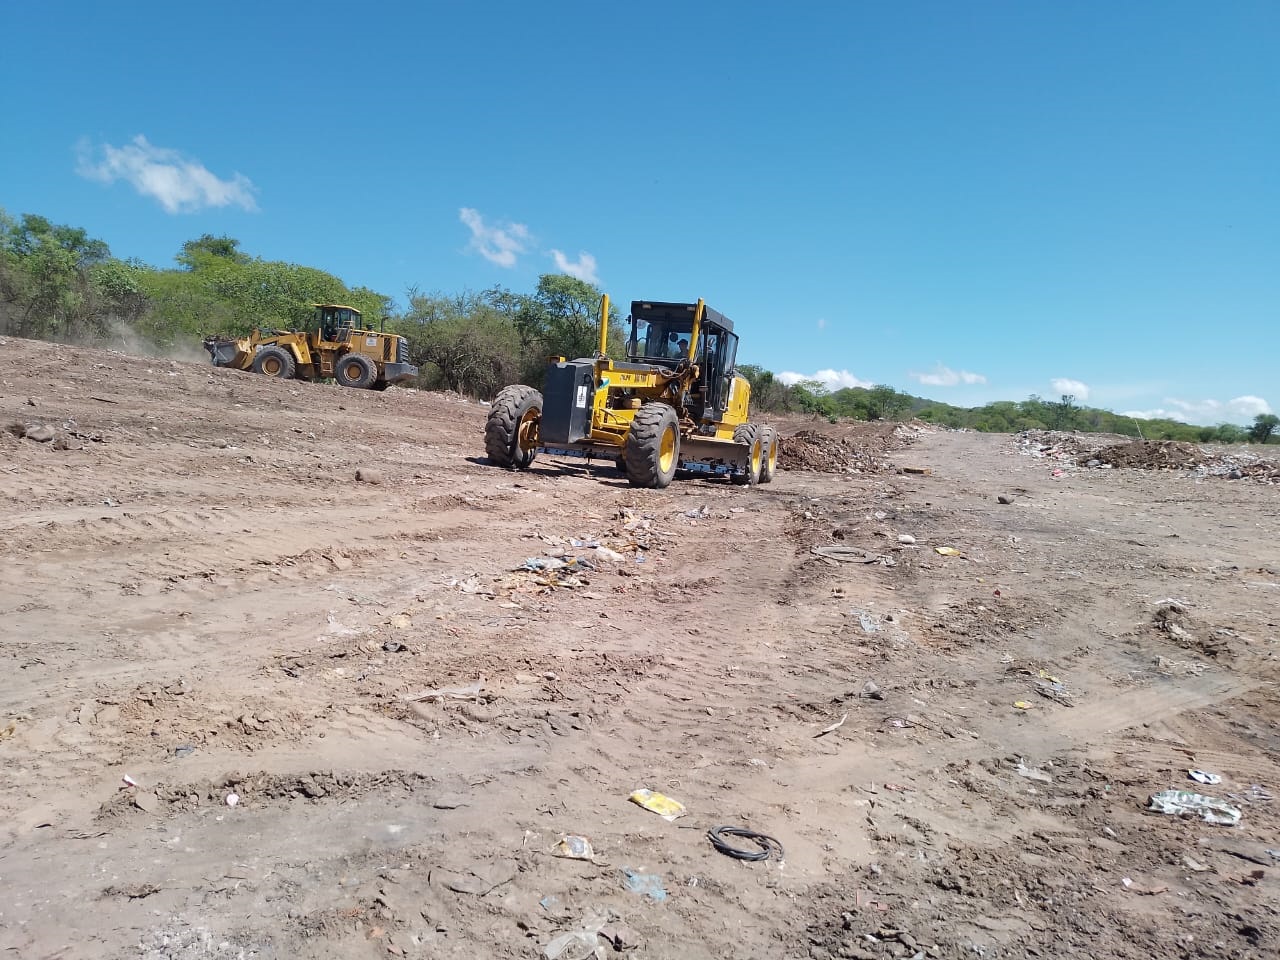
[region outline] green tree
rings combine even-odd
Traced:
[[[545,274],[540,277],[534,294],[512,301],[503,300],[498,309],[512,309],[512,318],[523,343],[533,356],[562,355],[571,358],[590,357],[596,354],[598,347],[598,317],[602,293],[596,286],[565,274]],[[624,349],[624,333],[616,308],[611,305],[609,320],[609,353],[619,357]],[[544,372],[544,363],[540,361],[526,371],[526,378],[540,383]]]
[[[423,383],[490,400],[503,387],[518,380],[524,360],[521,339],[510,317],[494,303],[493,290],[478,295],[469,292],[453,295],[441,293],[423,294],[411,289],[407,314],[392,324],[392,330],[409,338],[411,360],[423,368]]]
[[[1253,443],[1266,444],[1276,432],[1278,426],[1280,428],[1280,417],[1270,413],[1256,415],[1253,425],[1248,430],[1249,441]]]

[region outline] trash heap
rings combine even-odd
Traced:
[[[845,474],[880,473],[891,469],[886,455],[894,446],[893,437],[877,435],[836,437],[809,430],[803,430],[781,440],[778,463],[780,469]]]
[[[1068,432],[1040,430],[1028,430],[1018,433],[1013,439],[1018,452],[1023,455],[1039,459],[1049,459],[1074,464],[1092,449],[1088,446],[1080,435]]]
[[[1192,469],[1204,463],[1206,458],[1202,451],[1193,444],[1181,441],[1134,440],[1113,445],[1079,456],[1076,461],[1082,465],[1091,466],[1107,465],[1116,468],[1128,468],[1148,470],[1175,470]]]
[[[1280,483],[1280,463],[1275,460],[1263,458],[1249,452],[1236,452],[1212,457],[1196,467],[1197,478],[1214,477],[1232,480],[1248,479],[1259,483],[1272,484]]]

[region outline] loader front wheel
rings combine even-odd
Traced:
[[[377,378],[377,369],[375,364],[366,356],[356,353],[350,353],[343,356],[336,361],[334,369],[335,379],[341,386],[356,389],[367,389],[372,387]]]
[[[258,351],[252,363],[252,371],[278,379],[292,379],[296,370],[295,360],[290,351],[277,345],[268,345]]]
[[[631,486],[659,489],[667,487],[675,475],[679,459],[680,436],[678,419],[674,409],[665,403],[653,402],[644,405],[635,413],[626,437],[624,448],[625,471]]]
[[[764,451],[760,428],[757,424],[747,423],[739,426],[734,430],[734,443],[745,444],[749,446],[747,466],[744,470],[731,474],[731,482],[740,485],[753,485],[760,482],[764,458]]]
[[[504,388],[492,402],[485,429],[485,450],[491,463],[503,467],[525,469],[531,465],[537,453],[543,398],[536,389],[523,385],[512,385]]]
[[[763,484],[771,482],[775,475],[778,453],[779,438],[776,428],[764,425],[761,429],[762,442],[764,448],[759,483]]]

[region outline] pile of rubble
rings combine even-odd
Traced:
[[[803,430],[780,440],[778,465],[781,469],[846,474],[879,473],[891,469],[886,454],[901,442],[900,438],[895,445],[892,435],[876,435],[836,437],[809,430]]]
[[[1059,431],[1035,430],[1027,430],[1017,434],[1014,439],[1015,445],[1020,454],[1031,457],[1054,460],[1073,464],[1077,463],[1084,454],[1089,453],[1092,449],[1079,434]]]
[[[1280,461],[1262,458],[1247,451],[1213,456],[1196,468],[1197,478],[1215,477],[1233,480],[1246,479],[1268,484],[1280,484]]]
[[[1192,469],[1204,463],[1207,458],[1198,447],[1188,442],[1173,441],[1134,440],[1113,445],[1079,456],[1076,462],[1086,466],[1106,466],[1150,470],[1175,470]]]

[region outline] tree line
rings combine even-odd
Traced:
[[[587,357],[596,351],[600,291],[593,285],[563,274],[544,274],[530,293],[500,287],[460,293],[409,291],[403,311],[389,296],[310,267],[251,256],[232,237],[204,235],[183,244],[170,268],[114,257],[107,243],[76,227],[55,224],[33,213],[14,218],[0,208],[0,334],[76,343],[142,342],[160,351],[197,344],[204,335],[215,333],[242,335],[253,329],[300,328],[309,323],[313,303],[343,303],[360,309],[366,324],[405,335],[423,388],[451,390],[488,400],[510,382],[542,383],[548,356]],[[753,406],[760,412],[797,412],[830,419],[889,420],[918,419],[950,427],[992,432],[1051,429],[1104,432],[1158,439],[1230,442],[1279,440],[1280,418],[1261,414],[1249,430],[1232,424],[1196,426],[1170,420],[1139,420],[1076,404],[1074,397],[994,402],[978,408],[958,407],[908,394],[886,385],[830,390],[816,380],[787,384],[761,366],[741,365],[738,370],[752,383]],[[620,316],[611,308],[609,350],[617,356],[625,342]]]

